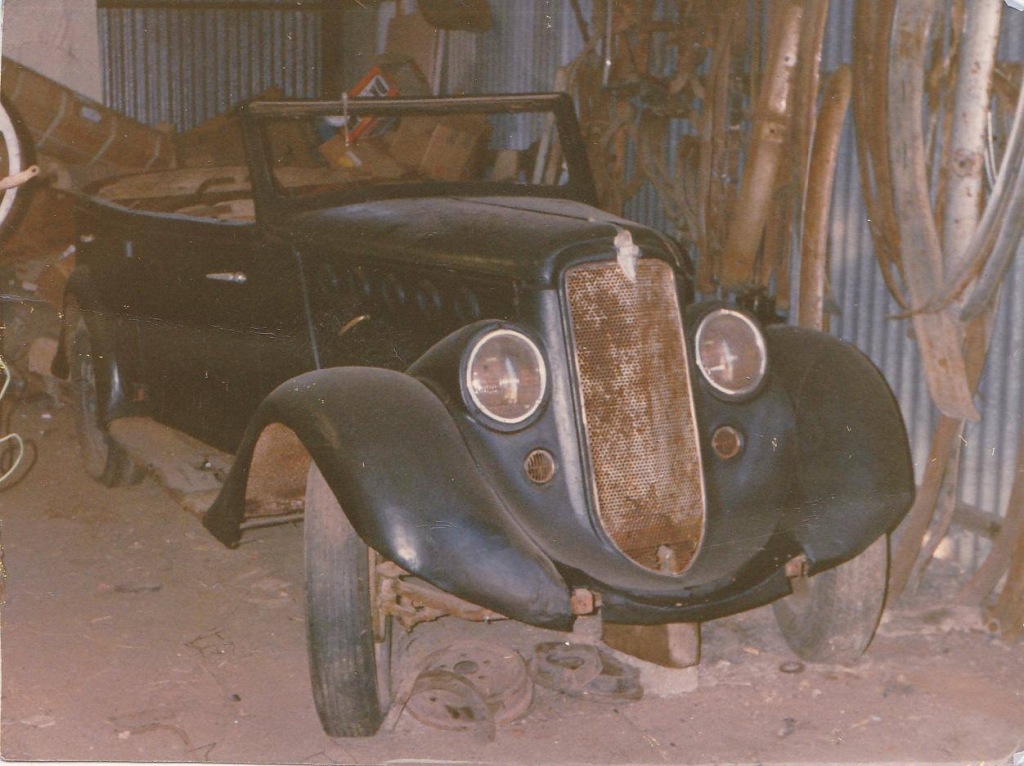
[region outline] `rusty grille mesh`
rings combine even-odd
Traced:
[[[702,539],[705,513],[703,477],[696,427],[690,397],[690,386],[682,326],[673,273],[666,263],[654,260],[638,261],[636,282],[630,282],[616,262],[576,267],[566,274],[566,291],[572,322],[575,358],[599,520],[608,535],[625,554],[646,568],[679,574],[691,563]]]

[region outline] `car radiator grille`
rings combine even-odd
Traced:
[[[642,566],[665,573],[681,573],[692,563],[704,534],[705,498],[701,457],[692,402],[685,341],[674,276],[668,264],[654,259],[638,261],[635,281],[631,281],[615,261],[572,268],[566,275],[566,293],[571,319],[576,369],[597,514],[603,529],[622,552]]]

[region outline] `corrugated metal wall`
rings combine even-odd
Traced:
[[[163,3],[100,0],[99,27],[106,104],[147,124],[169,123],[182,132],[271,87],[280,87],[288,97],[316,97],[322,88],[320,67],[322,15],[316,5],[303,9],[293,2],[236,4],[224,3],[223,10],[209,0],[190,9],[188,0]]]
[[[848,125],[841,153],[830,239],[833,293],[840,310],[833,327],[837,334],[861,347],[882,369],[900,399],[911,437],[918,477],[928,457],[928,437],[936,414],[928,398],[919,356],[910,334],[910,321],[887,319],[900,311],[884,286],[875,260],[861,194],[853,139]],[[1021,427],[1022,382],[1024,378],[1024,260],[1019,252],[1007,279],[996,319],[990,357],[980,385],[978,403],[982,416],[981,421],[967,426],[960,479],[960,501],[968,505],[1003,515],[1013,481]],[[828,70],[850,61],[853,3],[832,2],[824,66]],[[1000,58],[1008,60],[1024,60],[1024,13],[1005,9]],[[988,541],[962,533],[955,538],[957,559],[965,568],[973,568],[988,549]]]

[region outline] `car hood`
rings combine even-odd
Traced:
[[[430,197],[367,202],[295,215],[281,230],[281,236],[302,249],[354,252],[364,256],[417,263],[451,270],[512,276],[539,286],[551,286],[560,258],[571,246],[590,245],[589,252],[614,250],[613,239],[621,229],[629,229],[637,245],[671,252],[663,235],[585,204],[567,200],[514,197],[449,198]]]

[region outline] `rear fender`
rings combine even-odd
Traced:
[[[346,367],[310,372],[284,383],[264,400],[249,426],[220,496],[205,516],[204,524],[220,541],[233,548],[239,541],[247,480],[256,442],[266,426],[277,422],[293,430],[319,468],[358,534],[367,544],[404,569],[461,598],[523,622],[566,630],[573,620],[568,588],[551,562],[525,534],[485,480],[444,405],[423,383],[406,374],[375,368]]]
[[[114,332],[106,315],[103,311],[88,267],[80,266],[73,271],[65,287],[64,302],[58,346],[51,371],[57,378],[70,379],[70,354],[74,331],[79,317],[83,319],[89,333],[92,352],[100,420],[105,423],[122,412],[126,405],[124,386],[118,365]]]

